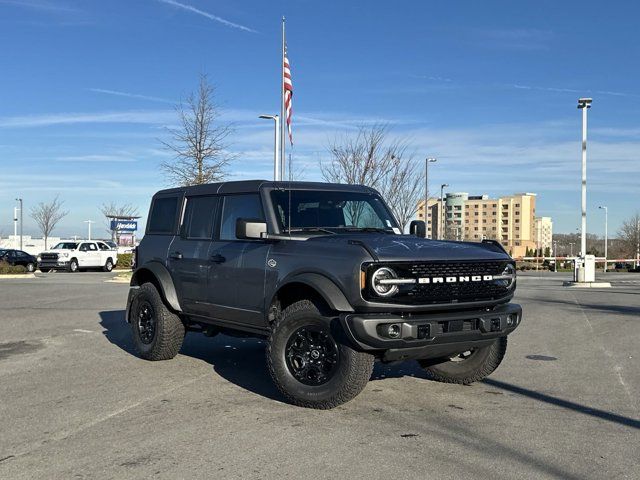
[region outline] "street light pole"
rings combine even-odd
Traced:
[[[21,198],[16,198],[15,200],[19,202],[20,206],[20,250],[23,250],[23,199]]]
[[[434,163],[438,160],[435,158],[429,158],[429,157],[425,159],[425,187],[424,210],[424,217],[425,225],[427,225],[428,211],[427,207],[428,205],[428,169],[429,163]],[[425,227],[425,237],[428,237],[427,229]]]
[[[587,146],[587,110],[591,108],[592,98],[580,98],[578,101],[578,106],[577,108],[582,110],[582,171],[581,194],[582,203],[581,226],[581,255],[583,259],[586,254],[586,229],[587,231],[586,218],[587,201],[586,192],[586,178]]]
[[[96,222],[90,220],[86,220],[82,223],[87,223],[88,225],[88,236],[87,240],[91,240],[91,224]]]
[[[444,188],[449,186],[449,184],[441,184],[441,191],[440,200],[441,210],[439,216],[439,222],[440,224],[438,228],[438,239],[444,239],[443,231],[445,227],[446,221],[446,217],[444,217]]]
[[[280,120],[278,115],[260,115],[259,118],[264,119],[270,119],[274,120],[274,181],[281,180],[280,172],[281,168],[280,166],[281,164],[279,156],[280,148]]]
[[[571,242],[569,243],[570,247],[570,257],[573,257],[573,245],[576,243],[572,242]]]
[[[608,264],[607,265],[608,253],[608,207],[606,206],[600,206],[597,208],[605,210],[605,244],[604,253],[605,257],[604,268],[604,272],[607,272],[607,268]]]

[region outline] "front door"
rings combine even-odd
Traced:
[[[218,196],[198,196],[196,197],[187,197],[183,219],[179,234],[175,236],[170,246],[168,254],[168,266],[174,282],[184,312],[200,315],[209,315],[207,304],[207,282],[209,271],[212,266],[208,254],[212,238],[214,221],[216,216],[218,201]]]
[[[210,316],[217,318],[251,325],[264,326],[264,296],[266,261],[270,246],[266,241],[238,239],[235,234],[236,220],[240,218],[255,219],[265,219],[259,194],[239,194],[224,196],[217,235],[210,248],[209,255],[212,266],[209,270],[207,293],[210,306]]]

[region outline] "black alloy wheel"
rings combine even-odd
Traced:
[[[290,372],[297,380],[306,385],[316,386],[324,384],[332,378],[337,369],[339,357],[338,347],[332,337],[328,328],[312,325],[299,328],[294,332],[288,340],[285,352],[286,358],[286,365]]]
[[[152,305],[147,301],[142,301],[138,306],[137,316],[138,330],[139,337],[142,343],[147,344],[151,344],[155,336],[156,328],[156,321],[155,312]]]

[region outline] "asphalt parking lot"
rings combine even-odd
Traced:
[[[517,299],[524,307],[525,321],[511,337],[503,365],[485,382],[467,386],[438,384],[425,379],[416,363],[376,366],[371,382],[357,399],[330,412],[302,409],[284,403],[270,382],[264,361],[264,346],[261,341],[220,336],[211,339],[188,333],[182,353],[172,361],[152,363],[134,357],[127,327],[123,318],[128,285],[104,282],[114,274],[92,273],[38,275],[35,279],[0,280],[0,479],[134,478],[386,478],[597,479],[640,478],[640,274],[609,274],[600,278],[613,282],[614,288],[582,290],[562,288],[563,274],[529,272],[520,276]]]

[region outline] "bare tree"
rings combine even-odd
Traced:
[[[202,184],[222,180],[225,176],[225,168],[234,157],[228,153],[226,141],[232,130],[231,125],[218,123],[221,112],[214,99],[214,87],[209,83],[206,75],[202,74],[197,92],[191,94],[176,107],[180,127],[175,129],[167,129],[171,135],[171,141],[162,141],[165,147],[175,155],[171,161],[162,162],[161,166],[170,184],[182,186]]]
[[[47,249],[48,237],[62,218],[64,218],[70,211],[63,211],[62,208],[63,203],[57,196],[49,203],[40,202],[37,206],[31,208],[31,217],[34,219],[43,235],[45,243],[45,250]]]
[[[628,219],[624,221],[617,234],[624,252],[625,258],[636,258],[636,262],[640,254],[640,213],[637,212]]]
[[[100,208],[100,212],[106,217],[135,217],[139,215],[139,210],[137,206],[129,203],[117,204],[113,202],[103,204]],[[106,230],[111,236],[112,240],[118,242],[118,232],[111,229],[111,224],[108,218],[107,220],[106,225]]]
[[[377,189],[386,200],[403,229],[416,212],[419,201],[423,193],[421,189],[424,184],[424,175],[407,151],[407,140],[388,140],[389,126],[382,124],[376,124],[372,126],[361,126],[356,135],[347,135],[334,139],[327,148],[332,159],[326,163],[321,162],[320,167],[323,178],[327,181],[335,183],[362,184]]]

